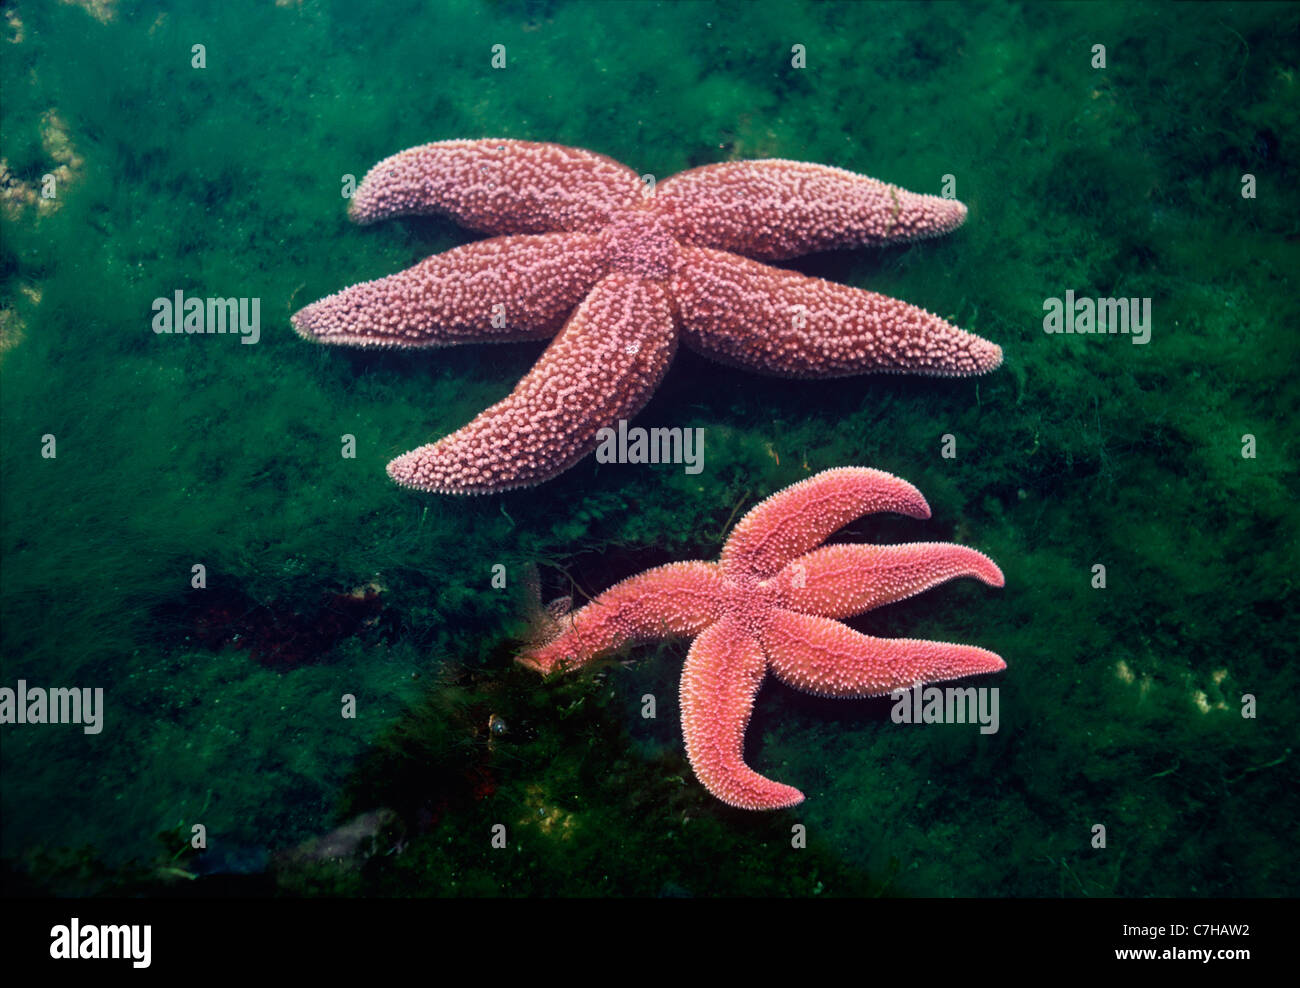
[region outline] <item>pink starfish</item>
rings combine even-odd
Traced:
[[[442,493],[485,493],[541,483],[573,465],[597,445],[598,431],[634,414],[647,402],[670,364],[680,335],[687,345],[722,362],[776,375],[822,378],[878,371],[968,376],[1000,365],[1001,348],[902,301],[772,267],[739,256],[776,260],[835,247],[881,244],[944,234],[963,223],[967,208],[955,200],[919,195],[837,168],[784,160],[745,161],[704,166],[670,177],[651,194],[633,170],[596,153],[552,144],[505,140],[456,140],[415,147],[382,161],[370,170],[350,203],[350,216],[363,224],[399,214],[444,214],[472,230],[501,235],[430,257],[407,271],[347,288],[297,312],[292,323],[301,336],[322,342],[377,347],[424,347],[556,337],[511,394],[453,434],[393,459],[387,471],[400,485]]]
[[[768,780],[743,764],[743,736],[765,671],[803,692],[836,697],[877,696],[916,685],[1002,670],[1006,665],[998,655],[978,647],[918,640],[869,638],[836,620],[907,598],[957,576],[972,576],[999,588],[1005,581],[994,561],[976,551],[956,544],[930,543],[884,546],[861,544],[820,545],[830,534],[860,515],[888,510],[923,519],[931,514],[920,492],[899,478],[871,468],[838,468],[825,471],[778,492],[749,511],[732,532],[717,563],[689,562],[659,566],[615,585],[567,619],[554,639],[525,653],[518,661],[544,674],[575,669],[629,641],[677,635],[694,637],[682,672],[680,692],[682,727],[689,761],[699,781],[715,796],[734,807],[761,810],[789,807],[804,800],[798,789]]]

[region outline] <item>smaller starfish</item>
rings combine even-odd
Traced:
[[[925,520],[931,512],[917,488],[880,470],[847,467],[827,470],[784,489],[751,509],[733,530],[717,563],[683,562],[653,568],[613,586],[570,617],[552,639],[520,656],[517,661],[544,674],[575,669],[627,642],[677,635],[694,637],[680,680],[681,720],[688,758],[698,779],[712,795],[737,808],[765,810],[794,806],[805,799],[800,790],[764,778],[743,763],[744,733],[766,670],[796,689],[818,695],[850,698],[882,695],[921,684],[998,671],[1006,667],[998,655],[975,646],[866,636],[835,620],[901,600],[958,576],[973,576],[992,586],[1004,586],[1003,574],[991,559],[972,549],[949,543],[821,545],[828,536],[858,516],[889,510]]]

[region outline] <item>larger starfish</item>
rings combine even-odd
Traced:
[[[414,147],[378,163],[366,176],[350,202],[350,216],[361,224],[400,214],[443,214],[471,229],[499,236],[433,256],[404,272],[344,289],[295,313],[292,324],[303,337],[323,342],[375,347],[425,347],[557,337],[512,393],[453,434],[393,459],[387,471],[400,485],[442,493],[485,493],[541,483],[573,465],[597,445],[599,430],[636,413],[648,400],[669,366],[678,340],[724,363],[773,374],[817,378],[881,371],[971,376],[999,365],[1001,348],[901,301],[761,264],[738,255],[774,261],[824,249],[911,240],[946,233],[965,221],[966,207],[954,200],[912,193],[841,169],[783,159],[722,163],[684,171],[649,190],[634,171],[600,154],[553,144],[506,140],[455,140]]]
[[[556,637],[518,657],[520,662],[544,674],[575,669],[630,641],[672,636],[694,636],[681,676],[680,697],[682,728],[689,761],[699,781],[718,799],[744,809],[768,810],[794,806],[805,798],[798,789],[766,779],[743,763],[744,733],[765,671],[803,692],[836,697],[876,696],[921,684],[1002,670],[1006,665],[998,655],[978,647],[918,640],[870,638],[835,620],[906,598],[958,576],[972,576],[999,588],[1005,581],[996,563],[977,551],[948,542],[895,545],[837,544],[818,547],[830,534],[860,515],[888,510],[928,519],[929,507],[917,488],[881,470],[837,467],[780,491],[750,510],[732,531],[717,563],[685,562],[657,567],[615,585],[566,620]]]

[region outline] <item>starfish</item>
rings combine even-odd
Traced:
[[[989,585],[1003,587],[1004,577],[994,561],[972,549],[949,543],[821,545],[830,534],[860,515],[890,510],[924,520],[931,513],[916,487],[877,469],[845,467],[824,471],[776,493],[750,510],[735,527],[717,562],[681,562],[653,568],[613,586],[552,629],[552,638],[518,656],[519,662],[543,674],[574,670],[630,641],[676,636],[693,636],[681,677],[679,704],[687,756],[697,778],[712,795],[733,806],[756,810],[782,809],[803,802],[801,791],[763,777],[743,763],[744,734],[765,672],[803,692],[843,698],[877,696],[920,684],[1000,671],[1006,665],[998,655],[978,647],[919,640],[871,638],[836,620],[901,600],[958,576],[974,576]]]
[[[418,347],[555,338],[511,394],[450,435],[393,459],[387,472],[401,486],[442,493],[487,493],[542,483],[573,465],[598,445],[599,431],[635,414],[649,399],[671,362],[679,337],[692,349],[726,364],[775,375],[822,378],[876,371],[950,375],[980,374],[1001,364],[1001,348],[902,301],[745,259],[782,260],[813,251],[918,239],[948,232],[964,222],[967,207],[954,200],[916,194],[837,168],[782,159],[713,164],[679,173],[650,190],[633,170],[597,153],[553,144],[508,140],[452,140],[410,148],[373,166],[353,195],[348,212],[360,224],[402,214],[443,214],[472,230],[497,235],[428,258],[404,272],[349,287],[297,311],[292,320],[297,333],[314,341],[370,347]]]

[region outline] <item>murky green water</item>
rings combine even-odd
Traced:
[[[888,5],[480,3],[301,3],[99,4],[7,3],[0,51],[2,535],[0,684],[103,688],[104,726],[0,726],[3,859],[16,888],[155,891],[182,872],[247,876],[250,888],[463,894],[1295,895],[1296,561],[1298,7],[1294,5]],[[393,487],[382,468],[393,455],[448,433],[509,392],[543,344],[377,353],[309,346],[289,329],[288,315],[311,300],[474,239],[444,219],[349,225],[341,183],[394,151],[431,140],[491,135],[595,149],[656,177],[717,161],[777,156],[836,165],[928,193],[950,174],[971,216],[954,235],[909,246],[836,252],[789,262],[793,269],[909,300],[1003,346],[1003,368],[969,381],[880,375],[817,383],[766,379],[682,352],[638,423],[705,429],[704,471],[583,463],[535,490],[478,498],[425,497]],[[798,809],[764,816],[727,809],[697,785],[684,759],[675,703],[685,643],[639,646],[597,674],[545,684],[510,662],[528,628],[525,567],[540,564],[545,593],[592,593],[657,562],[715,556],[734,513],[820,468],[878,466],[917,484],[934,508],[930,522],[877,515],[852,530],[870,541],[958,541],[988,552],[1007,574],[1003,591],[960,580],[856,622],[868,633],[977,643],[1001,654],[999,731],[894,725],[888,700],[818,701],[768,682],[747,735],[749,763],[809,794]],[[152,301],[178,293],[260,299],[260,339],[154,334]],[[1151,299],[1151,338],[1045,334],[1044,300],[1066,295]],[[381,851],[363,867],[306,866],[285,851],[379,807],[359,825]],[[208,852],[185,851],[194,824],[207,828]],[[492,825],[507,827],[509,852],[490,848]],[[793,824],[807,825],[808,849],[790,849]],[[641,718],[643,695],[657,697],[658,718]]]

